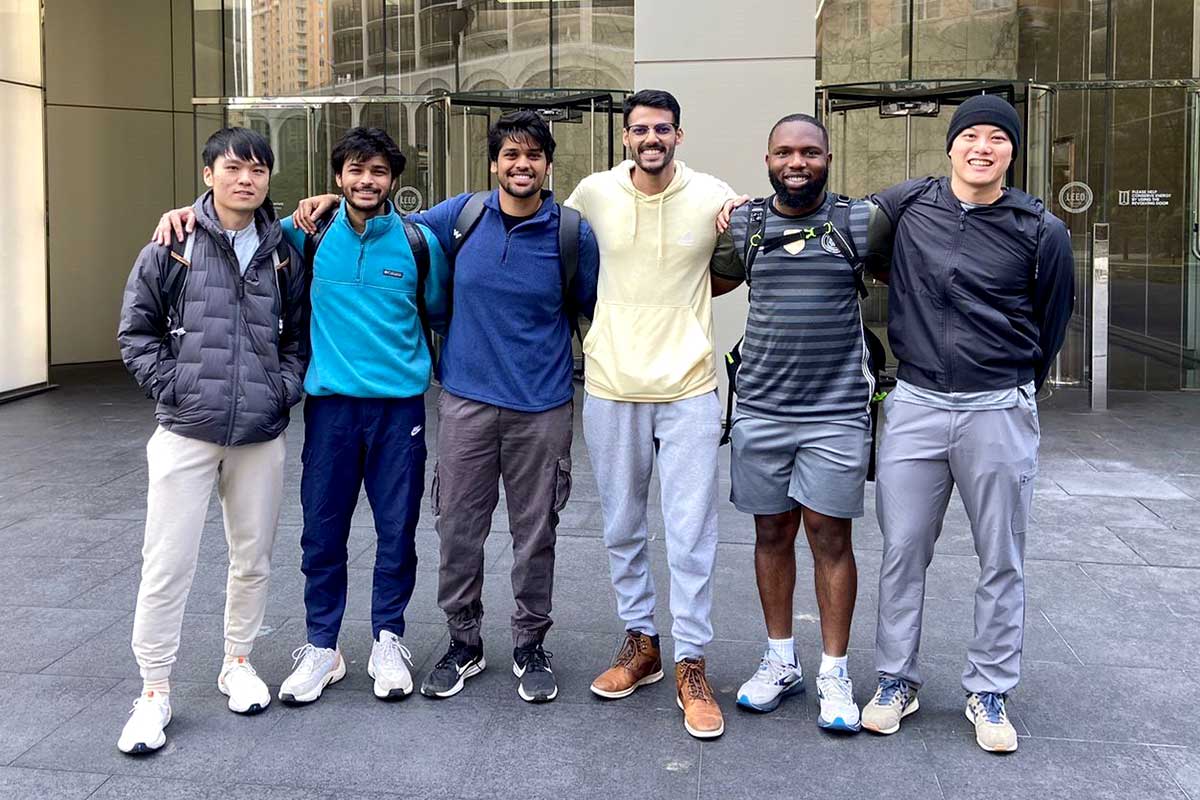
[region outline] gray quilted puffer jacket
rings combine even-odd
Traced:
[[[173,257],[170,248],[151,243],[142,249],[127,281],[117,337],[124,363],[146,393],[157,401],[156,418],[164,428],[183,436],[228,446],[273,440],[287,427],[290,407],[300,400],[308,355],[307,276],[302,257],[286,244],[281,247],[282,233],[269,202],[255,213],[259,246],[243,277],[236,256],[216,216],[209,191],[194,203],[197,225],[182,300],[182,324],[169,332],[166,281]],[[282,285],[288,294],[286,318],[280,326]],[[279,248],[280,274],[277,281],[274,253]]]

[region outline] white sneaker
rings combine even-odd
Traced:
[[[764,655],[755,674],[738,689],[737,704],[748,709],[764,713],[775,710],[785,696],[801,693],[805,690],[802,669],[798,664],[787,664],[773,657],[769,649]]]
[[[171,708],[168,694],[150,691],[139,696],[132,706],[129,719],[125,724],[118,742],[118,747],[122,752],[133,755],[139,755],[152,752],[160,748],[165,744],[166,738],[164,730],[171,720]]]
[[[293,671],[284,681],[279,690],[279,699],[288,704],[304,704],[313,702],[320,697],[325,687],[340,680],[345,677],[346,669],[344,660],[336,649],[319,648],[309,643],[292,652],[295,662]]]
[[[853,687],[851,679],[840,670],[841,669],[819,674],[817,678],[817,694],[820,704],[820,711],[817,721],[819,727],[829,730],[856,733],[861,730],[860,710],[853,698]]]
[[[413,690],[413,681],[408,665],[404,662],[412,663],[411,653],[394,633],[385,630],[380,632],[378,641],[373,643],[371,655],[368,664],[368,675],[374,679],[374,694],[378,699],[400,699],[410,694]]]
[[[224,667],[219,675],[217,683],[218,689],[229,698],[227,708],[236,713],[250,715],[260,713],[270,704],[270,693],[268,687],[257,675],[255,670],[246,657],[239,656],[234,663]]]

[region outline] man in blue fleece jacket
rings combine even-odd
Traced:
[[[317,700],[326,686],[345,676],[346,666],[337,644],[347,595],[347,540],[359,493],[364,484],[373,511],[378,539],[372,595],[373,646],[368,665],[377,698],[400,698],[412,692],[413,681],[405,660],[412,658],[402,642],[405,610],[413,592],[417,559],[414,542],[426,462],[424,394],[429,385],[432,359],[419,311],[423,304],[430,325],[441,328],[448,310],[448,266],[439,242],[426,227],[419,230],[429,248],[429,270],[422,282],[404,223],[387,198],[406,161],[393,139],[382,129],[353,128],[334,146],[330,162],[343,200],[326,225],[314,255],[304,232],[285,219],[282,232],[290,243],[312,260],[311,371],[306,375],[305,432],[301,494],[304,517],[302,569],[305,576],[307,642],[295,652],[295,669],[280,687],[279,698],[288,703],[308,703]],[[178,229],[188,215],[174,212],[164,221]]]
[[[478,221],[467,235],[455,225],[472,195],[464,193],[412,218],[428,226],[449,253],[458,248],[453,273],[453,315],[438,367],[440,380],[438,454],[432,497],[441,544],[439,604],[449,617],[450,647],[421,685],[423,695],[445,698],[460,692],[465,680],[485,668],[480,632],[484,545],[499,498],[498,481],[504,480],[514,551],[512,581],[517,607],[512,619],[515,673],[520,679],[518,694],[528,702],[546,702],[557,696],[557,685],[542,643],[549,627],[558,512],[566,505],[570,489],[573,394],[570,314],[591,315],[595,302],[599,257],[594,237],[585,222],[579,225],[577,272],[565,288],[559,248],[559,223],[564,212],[542,186],[553,159],[555,143],[545,122],[531,111],[504,114],[489,131],[489,159],[500,188],[487,195]],[[324,206],[321,198],[303,202],[295,216],[298,224],[309,224],[307,214]]]

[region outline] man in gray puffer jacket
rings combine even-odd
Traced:
[[[161,748],[171,716],[169,674],[178,649],[184,609],[197,561],[199,544],[214,480],[221,500],[230,555],[225,616],[225,659],[217,681],[233,712],[248,714],[264,710],[271,695],[248,661],[266,606],[269,565],[283,490],[284,434],[291,406],[300,401],[307,358],[307,278],[302,257],[284,241],[267,195],[274,153],[260,134],[237,127],[215,132],[203,149],[204,179],[210,189],[194,203],[199,227],[178,250],[150,243],[140,253],[125,288],[118,338],[124,363],[147,394],[156,400],[158,427],[147,445],[149,484],[142,573],[133,627],[133,650],[145,683],[117,745],[125,753],[145,753]]]

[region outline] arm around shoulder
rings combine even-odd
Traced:
[[[427,226],[419,224],[419,229],[426,240],[429,251],[429,269],[424,288],[424,301],[429,323],[433,330],[442,335],[446,335],[450,314],[451,295],[450,290],[451,279],[449,261],[437,235]]]

